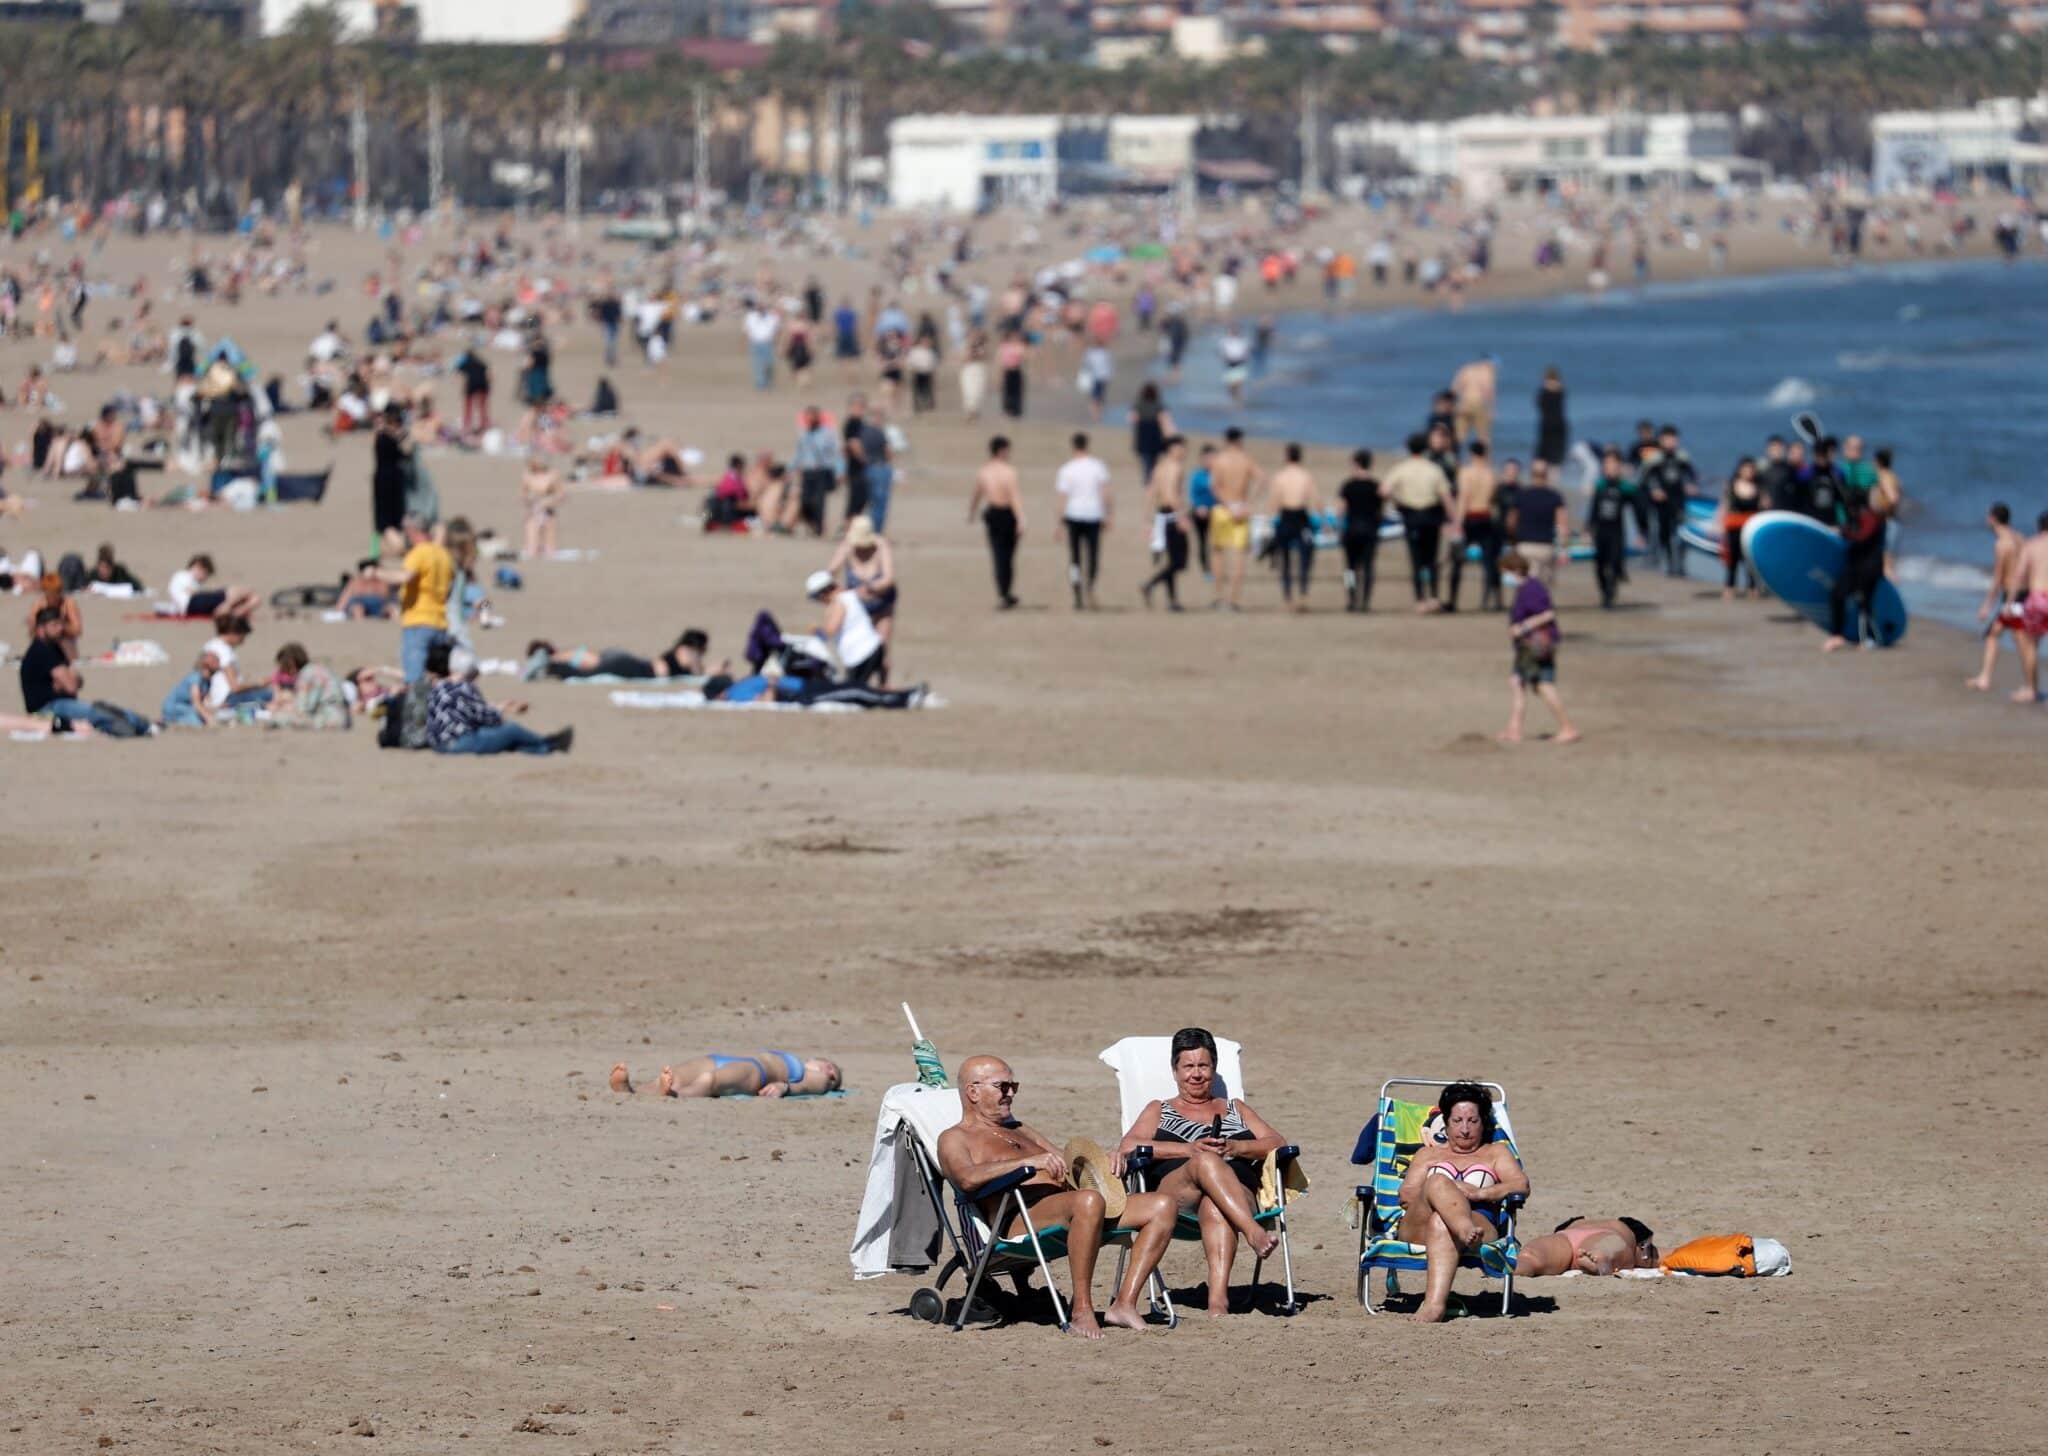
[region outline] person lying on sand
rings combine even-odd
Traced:
[[[839,1066],[827,1058],[802,1058],[785,1051],[759,1048],[751,1054],[707,1054],[663,1069],[654,1083],[635,1087],[624,1062],[614,1065],[609,1075],[609,1085],[614,1092],[686,1098],[733,1096],[783,1097],[790,1095],[819,1095],[838,1090],[843,1083]]]
[[[1609,1220],[1568,1219],[1552,1233],[1522,1242],[1512,1262],[1517,1275],[1534,1277],[1558,1275],[1575,1270],[1589,1275],[1610,1275],[1629,1269],[1658,1267],[1660,1256],[1651,1229],[1638,1220],[1627,1216]]]
[[[539,638],[529,644],[521,677],[528,682],[543,677],[564,680],[606,675],[626,679],[700,678],[706,671],[704,655],[709,645],[708,634],[693,627],[682,632],[668,650],[646,659],[619,648],[596,650],[580,647],[568,652],[558,651],[553,644]]]

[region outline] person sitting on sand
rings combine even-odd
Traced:
[[[632,679],[678,679],[701,678],[705,671],[705,654],[709,643],[708,634],[693,627],[682,632],[670,648],[658,655],[647,659],[618,648],[595,650],[581,647],[562,653],[544,639],[530,642],[521,678],[529,682],[541,677],[565,680],[604,676]]]
[[[1123,1174],[1125,1161],[1140,1144],[1154,1147],[1154,1161],[1144,1172],[1145,1187],[1173,1195],[1178,1211],[1197,1212],[1208,1266],[1207,1308],[1212,1319],[1228,1315],[1229,1277],[1241,1233],[1263,1258],[1278,1244],[1277,1235],[1257,1224],[1255,1200],[1265,1157],[1287,1141],[1242,1101],[1217,1096],[1215,1042],[1209,1031],[1187,1027],[1175,1033],[1170,1044],[1171,1068],[1177,1088],[1175,1097],[1149,1102],[1140,1112],[1116,1150],[1116,1173]]]
[[[1035,1226],[1066,1225],[1072,1285],[1070,1330],[1089,1339],[1102,1337],[1092,1301],[1092,1275],[1108,1220],[1104,1193],[1096,1187],[1072,1187],[1067,1160],[1049,1139],[1013,1117],[1013,1103],[1021,1084],[1004,1060],[981,1054],[967,1059],[957,1071],[963,1118],[940,1136],[937,1147],[942,1172],[952,1187],[969,1196],[984,1185],[1028,1167],[1034,1170],[1020,1190]],[[1116,1226],[1136,1232],[1121,1284],[1101,1320],[1135,1330],[1146,1328],[1137,1299],[1171,1240],[1180,1205],[1170,1192],[1148,1191],[1128,1195]],[[1001,1238],[1023,1237],[1024,1219],[1013,1214],[995,1230]],[[1009,1206],[983,1202],[981,1214],[993,1224]]]
[[[341,591],[339,601],[340,609],[348,620],[381,619],[389,615],[396,602],[394,587],[381,576],[376,560],[366,559],[358,563],[356,574],[347,580]]]
[[[211,686],[222,668],[213,650],[204,650],[199,655],[194,667],[173,686],[161,704],[159,717],[167,727],[211,727],[217,720],[217,710],[211,702]]]
[[[304,645],[288,641],[276,654],[275,692],[270,705],[269,718],[272,726],[320,731],[349,729],[350,710],[344,689],[328,668],[312,661]]]
[[[1633,1217],[1594,1221],[1577,1216],[1557,1226],[1555,1232],[1521,1242],[1512,1262],[1517,1276],[1537,1277],[1558,1275],[1574,1271],[1599,1277],[1637,1268],[1657,1268],[1661,1257],[1651,1229]]]
[[[743,1055],[711,1053],[663,1069],[654,1083],[636,1087],[631,1081],[624,1061],[612,1067],[609,1078],[612,1091],[683,1098],[746,1096],[778,1098],[794,1095],[822,1095],[841,1088],[842,1074],[836,1062],[820,1057],[804,1058],[782,1050],[760,1049]]]
[[[506,722],[500,711],[490,706],[474,683],[479,668],[473,652],[442,639],[427,650],[425,672],[433,681],[429,702],[427,726],[428,746],[438,753],[488,755],[511,753],[542,755],[568,752],[573,744],[573,729],[566,728],[544,737],[520,724]],[[520,700],[504,703],[502,713],[525,714],[529,705]]]
[[[1483,1210],[1494,1210],[1511,1197],[1528,1195],[1530,1183],[1508,1143],[1493,1140],[1496,1126],[1490,1091],[1474,1083],[1454,1083],[1444,1088],[1436,1104],[1444,1120],[1444,1143],[1426,1146],[1415,1155],[1400,1188],[1401,1238],[1426,1249],[1425,1295],[1413,1318],[1422,1322],[1440,1322],[1447,1317],[1448,1303],[1460,1259],[1500,1240],[1500,1229]]]
[[[57,572],[46,572],[38,580],[40,593],[33,601],[26,615],[27,630],[30,636],[36,635],[38,622],[43,611],[53,610],[59,613],[62,623],[62,631],[58,639],[69,660],[75,660],[83,631],[82,616],[78,602],[64,591],[62,578]]]
[[[125,589],[133,593],[146,590],[143,582],[124,564],[118,560],[114,546],[110,543],[102,543],[97,549],[95,560],[90,570],[90,585]]]
[[[209,554],[199,553],[189,559],[186,568],[173,574],[165,586],[166,593],[177,610],[178,615],[191,618],[213,617],[223,612],[240,617],[252,617],[260,605],[260,598],[253,590],[232,586],[222,588],[214,585],[215,565]]]

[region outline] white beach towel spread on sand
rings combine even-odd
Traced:
[[[90,659],[93,664],[104,666],[160,666],[171,662],[170,654],[161,644],[147,639],[119,641],[111,652],[100,654]]]
[[[961,1105],[958,1090],[907,1082],[890,1087],[882,1098],[864,1197],[850,1253],[855,1279],[875,1278],[897,1270],[929,1269],[940,1232],[937,1216],[925,1191],[907,1140],[915,1138],[935,1157],[939,1136],[961,1120]]]

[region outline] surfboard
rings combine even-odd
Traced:
[[[1828,629],[1830,596],[1846,557],[1846,547],[1836,532],[1805,516],[1793,512],[1769,511],[1757,514],[1742,528],[1743,553],[1769,591],[1824,630]],[[1874,599],[1875,639],[1881,646],[1892,646],[1906,635],[1908,616],[1904,600],[1889,579],[1880,583]],[[1843,635],[1851,642],[1859,642],[1862,625],[1856,605],[1852,601]]]
[[[1719,523],[1719,502],[1711,499],[1691,498],[1685,502],[1685,514],[1678,531],[1679,540],[1688,550],[1699,551],[1718,561],[1722,548],[1722,532]]]

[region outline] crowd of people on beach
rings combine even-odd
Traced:
[[[1286,610],[1308,612],[1320,553],[1341,552],[1345,611],[1372,610],[1381,542],[1401,540],[1416,613],[1457,614],[1471,573],[1479,609],[1508,615],[1517,691],[1505,740],[1520,737],[1525,690],[1551,704],[1563,742],[1576,738],[1556,691],[1557,573],[1575,554],[1589,559],[1602,606],[1617,606],[1634,561],[1684,572],[1687,521],[1708,492],[1675,424],[1595,446],[1582,508],[1567,503],[1563,477],[1574,448],[1559,372],[1545,374],[1526,455],[1495,450],[1499,362],[1476,357],[1456,370],[1391,463],[1360,449],[1343,481],[1319,481],[1297,443],[1265,462],[1237,428],[1198,442],[1178,428],[1168,403],[1197,327],[1212,326],[1226,391],[1240,401],[1275,347],[1274,313],[1245,322],[1241,297],[1317,276],[1330,303],[1397,284],[1456,301],[1487,273],[1505,234],[1492,212],[1400,198],[1372,214],[1362,243],[1309,247],[1295,238],[1300,216],[1190,226],[1171,212],[1110,222],[1088,259],[1048,265],[1038,224],[986,251],[973,223],[905,222],[888,236],[878,284],[834,298],[814,272],[797,283],[766,261],[746,276],[710,241],[623,267],[600,263],[554,227],[536,245],[501,223],[437,243],[421,219],[384,221],[385,260],[360,280],[368,318],[358,332],[329,316],[292,374],[263,371],[226,331],[210,339],[199,320],[287,291],[336,296],[336,281],[315,279],[302,233],[263,217],[219,252],[194,247],[167,285],[94,276],[83,253],[0,268],[0,336],[50,347],[10,396],[35,421],[6,475],[63,480],[117,508],[279,505],[323,498],[332,471],[290,473],[279,422],[308,412],[336,452],[367,436],[372,514],[367,550],[337,563],[336,584],[284,589],[351,620],[396,620],[398,681],[464,705],[441,720],[485,729],[475,631],[502,621],[490,594],[520,587],[519,562],[564,558],[563,512],[575,490],[700,489],[706,531],[829,539],[816,649],[754,662],[767,687],[610,648],[595,654],[623,682],[672,676],[713,698],[811,703],[889,694],[899,581],[890,515],[913,424],[951,393],[962,417],[1020,419],[1072,369],[1075,403],[1096,430],[1107,427],[1134,339],[1154,353],[1127,397],[1135,477],[1126,489],[1083,430],[1052,471],[1056,530],[1074,608],[1092,609],[1120,495],[1144,526],[1144,605],[1185,610],[1183,575],[1198,567],[1215,611],[1241,612],[1250,567],[1271,567]],[[1895,564],[1902,494],[1889,451],[1813,433],[1735,463],[1711,511],[1728,597],[1759,588],[1742,555],[1743,523],[1763,510],[1795,510],[1839,532],[1846,545],[1826,647],[1840,648]],[[805,400],[786,456],[753,440],[712,477],[701,451],[631,423],[612,377],[627,339],[657,369],[683,345],[683,330],[738,329],[752,386]],[[175,615],[216,618],[214,639],[149,724],[207,727],[236,718],[338,727],[319,682],[360,714],[358,682],[383,676],[279,661],[268,681],[242,681],[232,652],[266,604],[254,590],[218,587],[203,555],[167,583]],[[1554,211],[1535,243],[1544,267],[1575,256],[1603,276],[1617,247],[1644,278],[1662,251],[1724,248],[1742,204],[1663,213],[1587,200]],[[1013,434],[996,434],[971,485],[967,514],[986,534],[998,608],[1016,608],[1027,511]],[[2039,554],[1995,521],[1997,574],[1986,607],[1985,686],[2000,637],[2018,642],[2026,694],[2038,694]],[[431,459],[451,450],[517,461],[519,530],[504,536],[443,515]],[[85,581],[61,562],[53,597],[40,555],[0,565],[57,611],[72,678],[78,677],[76,595],[144,592],[105,547]],[[1919,237],[1914,212],[1838,212],[1826,204],[1786,225],[1849,253]],[[76,428],[52,384],[135,363],[163,369],[172,383],[162,395],[116,393]],[[586,409],[560,398],[554,338],[594,327],[606,368]],[[93,708],[30,714],[70,730],[120,731],[131,719],[39,681],[38,699]],[[494,414],[494,355],[516,356],[508,428]],[[24,520],[26,500],[0,476],[0,523]],[[79,357],[88,322],[110,311],[106,343]],[[319,714],[296,715],[297,683],[311,672]],[[147,497],[140,477],[165,470],[187,479]],[[461,392],[460,409],[444,416],[435,394],[443,377]],[[837,415],[817,402],[834,375],[848,393]],[[498,732],[479,743],[535,745]]]

